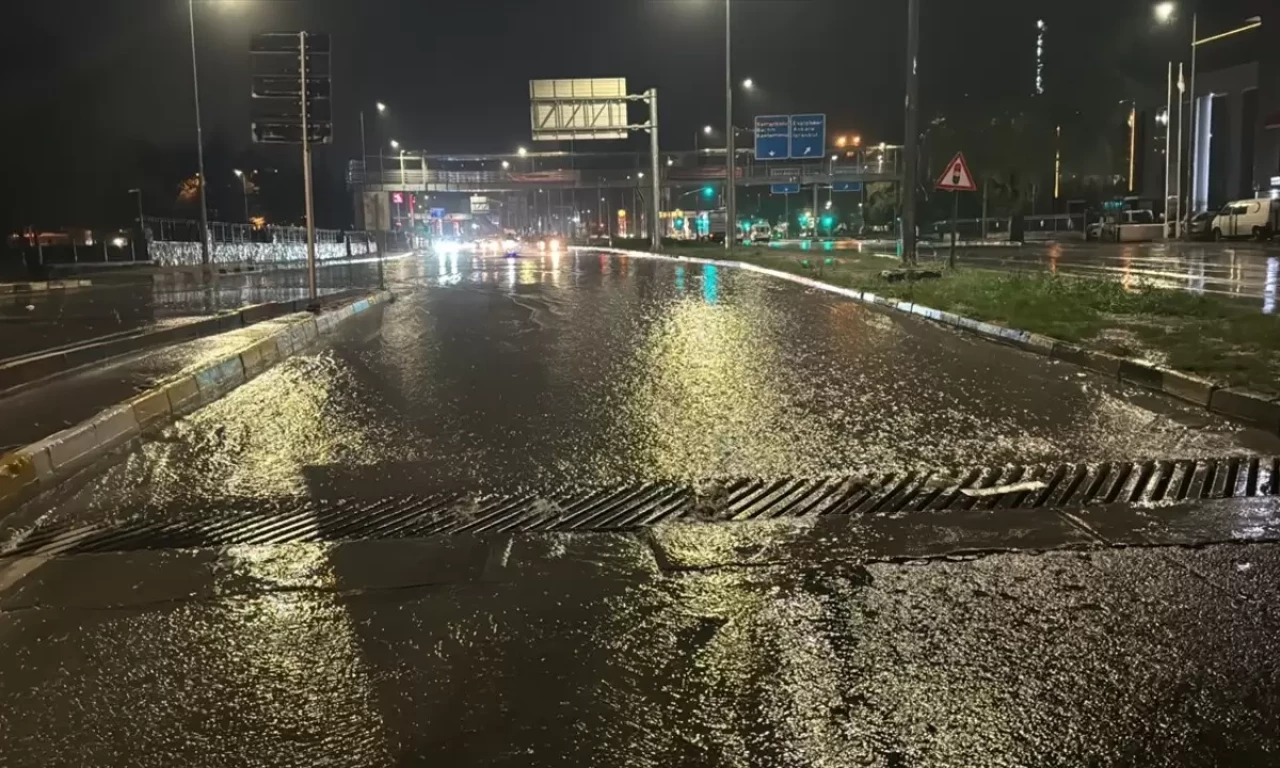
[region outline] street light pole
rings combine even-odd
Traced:
[[[144,244],[144,256],[146,253],[146,238],[145,223],[143,211],[142,190],[139,188],[134,188],[129,191],[137,196],[138,217],[138,235],[142,240]],[[136,246],[131,242],[131,248],[132,260],[136,260]],[[136,237],[130,239],[136,242]]]
[[[902,258],[905,265],[916,264],[916,222],[915,187],[918,170],[918,95],[919,91],[918,68],[920,0],[908,0],[907,71],[907,87],[905,109],[904,177],[902,181]]]
[[[247,183],[247,174],[241,170],[237,169],[233,172],[242,182],[242,194],[244,205],[244,212],[246,223],[251,225],[251,220],[249,214]]]
[[[1186,86],[1182,62],[1179,62],[1177,87],[1179,103],[1178,108],[1177,148],[1175,182],[1176,213],[1175,236],[1181,238],[1184,233],[1183,222],[1185,217],[1182,194],[1183,122],[1184,118],[1183,103],[1183,96]]]
[[[725,86],[726,108],[726,184],[725,188],[726,220],[725,246],[726,250],[732,249],[736,236],[735,186],[735,159],[733,125],[733,107],[731,61],[731,0],[725,0],[725,37],[726,47]]]
[[[1195,155],[1195,148],[1197,141],[1197,130],[1198,120],[1196,100],[1196,88],[1195,84],[1197,63],[1198,13],[1193,13],[1190,73],[1190,116],[1191,124],[1190,137],[1191,147],[1189,151],[1188,210],[1191,214],[1196,212],[1195,189],[1197,159]]]
[[[197,131],[197,152],[199,184],[201,252],[203,265],[209,265],[211,258],[208,231],[208,222],[206,192],[207,181],[204,166],[202,124],[200,110],[200,104],[194,16],[194,0],[188,0],[189,20],[196,125]]]

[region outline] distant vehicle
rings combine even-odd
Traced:
[[[1275,204],[1270,199],[1253,199],[1229,202],[1215,215],[1210,226],[1212,240],[1250,237],[1256,240],[1269,239],[1276,230]]]
[[[766,223],[756,223],[751,226],[750,236],[751,242],[769,242],[772,238],[772,229],[770,225]]]
[[[1115,242],[1133,242],[1159,239],[1161,226],[1156,220],[1153,211],[1146,209],[1132,209],[1117,211],[1109,211],[1103,220],[1089,224],[1085,229],[1086,240],[1103,240]]]
[[[1195,215],[1187,222],[1185,231],[1188,239],[1197,240],[1204,240],[1211,239],[1212,235],[1212,223],[1217,214],[1215,211],[1205,211]]]

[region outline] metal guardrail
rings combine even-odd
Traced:
[[[269,225],[261,229],[255,229],[247,223],[209,222],[209,236],[212,243],[233,243],[250,242],[273,243],[307,243],[306,227]],[[148,242],[199,242],[199,222],[192,220],[163,218],[147,216],[144,220]],[[349,239],[362,239],[373,236],[363,231],[351,230],[316,229],[316,243],[342,243]]]

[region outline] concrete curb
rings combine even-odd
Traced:
[[[1036,354],[1080,366],[1125,383],[1145,388],[1206,409],[1214,413],[1280,433],[1280,398],[1240,388],[1222,387],[1209,380],[1142,361],[1122,358],[1041,335],[979,321],[920,305],[879,296],[871,292],[844,288],[801,276],[744,262],[667,255],[602,247],[571,246],[570,250],[605,252],[632,257],[665,260],[683,263],[710,264],[741,269],[780,278],[862,302],[922,317]]]
[[[60,375],[114,357],[154,347],[187,341],[262,322],[266,320],[305,310],[311,303],[308,298],[288,301],[252,305],[233,311],[180,325],[97,342],[89,342],[73,347],[25,357],[0,365],[0,394],[7,394],[54,376]],[[346,291],[321,297],[322,302],[348,299],[363,292]]]
[[[57,280],[21,283],[0,283],[0,295],[5,295],[23,293],[36,293],[87,287],[92,286],[92,281],[85,279],[70,279],[66,280]]]
[[[392,293],[383,291],[323,314],[319,318],[305,311],[274,320],[281,327],[266,338],[258,339],[193,373],[178,375],[124,403],[109,408],[86,421],[0,457],[0,515],[8,512],[40,493],[50,490],[100,459],[144,434],[151,434],[198,408],[214,401],[293,354],[300,352],[322,335],[334,332],[341,321],[377,305],[394,301]]]

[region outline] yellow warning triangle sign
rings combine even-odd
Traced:
[[[959,152],[946,167],[942,175],[936,182],[936,189],[947,191],[976,191],[977,187],[970,172],[962,152]]]

